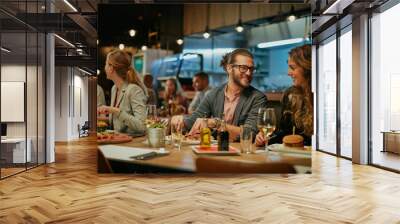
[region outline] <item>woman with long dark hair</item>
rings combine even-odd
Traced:
[[[289,52],[288,69],[288,75],[293,79],[293,84],[290,88],[286,90],[282,99],[282,114],[278,129],[272,134],[267,142],[263,134],[259,132],[256,137],[256,144],[260,146],[267,144],[281,143],[284,136],[292,134],[294,126],[295,128],[295,133],[304,137],[304,145],[311,145],[311,137],[313,133],[313,98],[311,88],[311,68],[312,64],[311,59],[311,45],[304,45],[293,49]]]

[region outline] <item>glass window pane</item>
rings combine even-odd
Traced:
[[[336,81],[336,43],[335,39],[319,46],[318,51],[318,106],[318,146],[320,150],[326,151],[332,153],[336,153]]]
[[[9,27],[2,27],[1,32],[1,93],[1,122],[3,125],[4,133],[2,133],[0,166],[2,178],[25,170],[25,163],[31,159],[31,142],[26,140],[26,131],[25,106],[26,76],[27,72],[26,59],[26,35],[25,30],[10,30]],[[0,13],[0,16],[7,18],[7,16]],[[11,17],[9,21],[13,21]]]
[[[400,45],[397,43],[400,38],[400,34],[397,29],[392,28],[397,27],[400,20],[400,4],[399,4],[380,14],[374,15],[371,20],[372,30],[372,52],[371,56],[372,60],[372,73],[371,81],[372,95],[371,99],[372,143],[372,163],[398,170],[400,170],[400,155],[392,152],[400,153],[400,112],[399,108],[400,82],[400,73],[398,67],[399,62],[398,55],[400,51]],[[385,140],[382,132],[389,132],[392,130],[398,133],[390,133],[386,134],[387,138]]]
[[[340,40],[340,98],[340,117],[341,125],[340,123],[341,131],[341,135],[340,139],[341,141],[341,145],[340,149],[343,156],[351,158],[352,156],[352,34],[351,30],[341,35]]]

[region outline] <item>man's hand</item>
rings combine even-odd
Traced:
[[[177,116],[173,116],[171,119],[171,126],[175,127],[177,129],[182,129],[184,126],[183,115],[175,115]]]
[[[197,118],[189,133],[189,135],[198,135],[200,133],[201,129],[206,127],[206,125],[204,121],[205,118]],[[207,127],[212,128],[216,127],[216,120],[211,118],[207,118]]]

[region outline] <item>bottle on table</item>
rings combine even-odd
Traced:
[[[200,133],[200,146],[203,147],[210,147],[211,145],[211,131],[209,127],[208,126],[208,120],[207,118],[203,118],[202,123],[203,121],[203,128],[201,128]]]
[[[218,151],[229,151],[229,132],[228,132],[226,127],[226,123],[224,119],[222,119],[219,132],[218,133]]]

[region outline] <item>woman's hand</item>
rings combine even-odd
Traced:
[[[110,114],[119,113],[120,111],[120,109],[116,107],[105,106],[101,106],[97,108],[97,113],[100,114]]]
[[[258,132],[256,136],[255,142],[257,146],[263,146],[267,144],[268,144],[268,140],[265,137],[264,133],[260,132]]]

